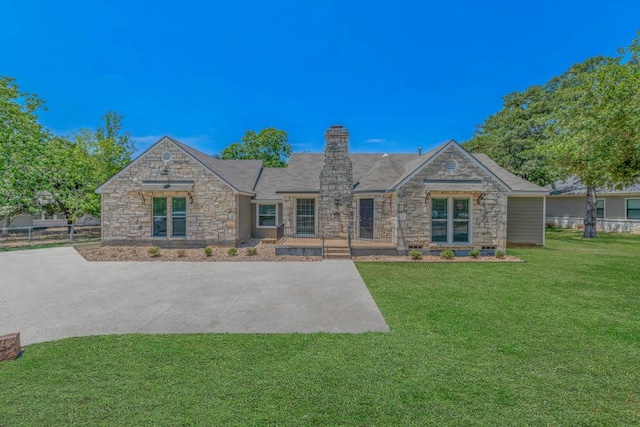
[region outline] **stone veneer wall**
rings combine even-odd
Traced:
[[[396,243],[399,250],[406,251],[411,246],[426,248],[432,246],[430,234],[431,202],[426,200],[427,187],[424,183],[424,179],[480,179],[487,195],[481,202],[477,204],[477,199],[481,192],[465,193],[439,193],[431,190],[430,197],[447,196],[469,197],[472,209],[472,244],[436,245],[436,247],[471,247],[479,249],[483,246],[494,246],[498,250],[506,250],[507,198],[507,193],[500,183],[489,176],[481,169],[465,154],[455,147],[451,146],[430,164],[417,174],[408,182],[397,191],[397,203],[394,208],[394,215],[397,219]],[[446,169],[446,162],[454,159],[458,164],[458,168],[453,174]]]
[[[395,231],[397,221],[393,215],[395,204],[395,193],[358,193],[357,199],[374,199],[374,240],[384,242],[396,242]],[[359,209],[359,202],[354,202],[353,229],[356,237],[358,236],[359,218],[360,214]]]
[[[340,126],[333,126],[326,131],[325,136],[326,143],[324,157],[324,165],[320,175],[320,191],[318,211],[318,220],[323,233],[327,238],[346,238],[349,225],[352,224],[354,204],[351,189],[353,184],[352,169],[352,163],[348,153],[348,131]]]
[[[192,244],[197,245],[216,244],[237,245],[237,198],[231,188],[166,138],[154,147],[102,188],[102,243],[107,244],[117,244],[150,243],[166,246],[171,245]],[[193,180],[195,184],[191,193],[193,200],[193,204],[187,197],[187,223],[186,238],[152,238],[152,197],[186,197],[188,193],[165,191],[154,192],[146,191],[139,194],[143,180],[166,180]],[[169,176],[161,176],[160,172],[164,165],[160,155],[165,151],[172,152],[172,159],[168,164],[170,171]]]

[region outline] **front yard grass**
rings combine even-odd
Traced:
[[[29,346],[21,360],[0,363],[0,424],[19,425],[541,425],[640,425],[640,289],[637,272],[640,255],[640,235],[602,235],[594,241],[584,241],[577,232],[549,231],[546,248],[509,250],[527,263],[458,263],[454,264],[362,263],[357,266],[391,329],[390,334],[283,334],[263,335],[201,334],[166,336],[134,335],[79,338]]]

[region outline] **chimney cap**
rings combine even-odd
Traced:
[[[342,129],[343,127],[343,125],[337,124],[336,125],[332,125],[331,128],[332,129]]]

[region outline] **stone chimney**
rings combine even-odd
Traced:
[[[326,238],[346,238],[349,226],[353,223],[353,197],[351,189],[353,183],[352,164],[348,151],[348,141],[349,135],[348,130],[339,125],[335,125],[325,131],[325,139],[326,143],[324,155],[324,165],[320,175],[319,222],[320,232],[324,232]]]

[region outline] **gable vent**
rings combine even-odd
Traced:
[[[161,158],[165,164],[169,162],[172,158],[172,153],[168,151],[164,151],[161,155]]]
[[[447,171],[448,171],[452,173],[456,171],[458,167],[458,163],[454,160],[451,160],[447,161],[445,166]]]

